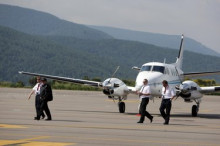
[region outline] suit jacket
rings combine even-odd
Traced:
[[[50,85],[46,83],[47,84],[43,84],[41,87],[40,91],[40,95],[41,99],[45,100],[46,101],[52,101],[53,100],[53,96],[51,86]]]

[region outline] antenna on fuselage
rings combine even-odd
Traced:
[[[164,65],[166,62],[166,58],[164,58]]]

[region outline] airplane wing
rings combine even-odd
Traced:
[[[197,72],[189,73],[185,73],[183,74],[185,78],[186,77],[193,77],[204,76],[211,75],[220,74],[220,71],[217,71],[213,72]]]
[[[70,82],[74,83],[87,85],[96,87],[100,87],[101,86],[101,82],[91,81],[78,79],[65,77],[55,76],[43,74],[34,73],[19,71],[20,74],[22,74],[34,76],[38,76],[47,78],[61,81]]]
[[[204,94],[205,93],[211,93],[216,92],[220,92],[220,86],[213,86],[211,87],[201,87],[200,86],[201,90],[200,92]]]

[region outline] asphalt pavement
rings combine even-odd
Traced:
[[[191,110],[193,103],[186,103],[180,98],[172,102],[171,119],[169,125],[163,125],[163,119],[159,113],[159,108],[161,99],[157,98],[150,101],[147,109],[154,117],[152,124],[147,118],[143,124],[136,124],[139,119],[137,115],[139,101],[137,95],[130,95],[126,103],[126,113],[122,114],[118,112],[117,102],[108,99],[102,92],[84,91],[53,90],[54,96],[54,101],[48,103],[52,116],[52,121],[38,120],[40,121],[34,120],[35,114],[35,99],[34,94],[30,100],[27,99],[31,89],[7,88],[0,88],[0,145],[6,146],[11,145],[18,145],[25,146],[29,145],[52,146],[78,145],[83,146],[123,145],[130,146],[147,145],[158,146],[183,145],[192,146],[203,145],[207,146],[211,145],[215,146],[220,144],[220,96],[204,96],[200,108],[198,117],[191,117]]]

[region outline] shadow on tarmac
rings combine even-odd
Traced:
[[[184,114],[171,114],[171,117],[183,117],[194,118],[198,118],[213,119],[220,119],[220,114],[208,114],[198,113],[197,117],[192,117],[192,115],[190,114],[186,114],[182,113]],[[81,112],[94,113],[104,113],[115,114],[119,113],[120,114],[119,112],[115,112],[103,111],[95,111],[79,110],[66,110],[56,109],[59,111],[68,111],[72,112],[70,111],[75,112],[73,111],[77,112]],[[137,115],[137,113],[123,113],[121,114],[128,115]],[[156,116],[160,116],[162,115],[158,114],[151,113],[152,115]]]

